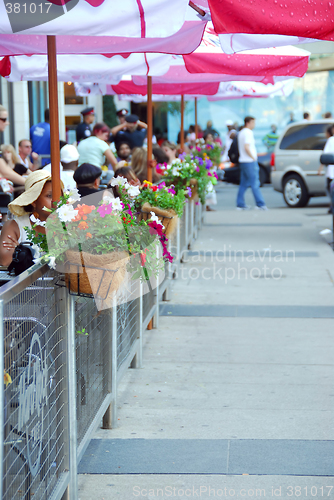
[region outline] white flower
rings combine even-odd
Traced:
[[[149,213],[151,214],[151,218],[150,219],[158,224],[162,226],[163,230],[164,228],[164,227],[157,215],[152,211]]]
[[[175,176],[179,176],[179,174],[180,176],[179,171],[177,167],[173,167],[172,170],[172,174]]]
[[[48,264],[51,269],[56,269],[56,267],[55,256],[49,256]]]
[[[48,212],[50,212],[51,214],[52,210],[48,208],[45,206],[44,206],[42,210]]]
[[[124,186],[126,189],[128,185],[128,182],[126,178],[120,176],[115,178],[114,178],[110,181],[110,185],[113,186]]]
[[[32,213],[30,216],[31,223],[32,222],[37,225],[41,227],[45,227],[46,223],[45,221],[42,221],[34,216]]]
[[[81,197],[79,193],[77,188],[73,188],[68,191],[65,192],[65,194],[69,196],[67,203],[70,204],[72,204],[81,199]]]
[[[111,202],[113,210],[118,211],[122,210],[124,207],[124,206],[119,197],[116,198],[111,200]]]
[[[139,195],[140,194],[140,190],[138,186],[133,186],[129,185],[129,188],[128,186],[127,191],[130,197],[135,197]]]
[[[73,220],[76,216],[78,214],[78,210],[74,210],[72,206],[73,205],[63,205],[57,209],[57,213],[59,218],[62,222],[69,222]]]

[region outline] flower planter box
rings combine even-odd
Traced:
[[[70,291],[82,295],[92,295],[100,298],[104,300],[111,297],[113,293],[117,291],[123,282],[125,277],[127,264],[129,261],[129,256],[124,252],[114,252],[107,254],[97,255],[84,252],[70,250],[66,252],[67,258],[65,280],[67,286]]]
[[[138,219],[141,220],[143,219],[146,220],[150,218],[150,211],[154,212],[158,217],[160,221],[164,226],[163,233],[169,238],[173,233],[176,230],[178,217],[175,211],[171,209],[162,209],[159,207],[152,206],[147,202],[143,204],[143,205],[139,214]]]

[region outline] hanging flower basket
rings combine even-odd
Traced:
[[[176,228],[177,224],[178,217],[176,213],[173,209],[162,209],[158,207],[152,206],[147,202],[142,205],[141,210],[138,217],[139,221],[143,219],[145,220],[150,219],[150,212],[154,212],[158,217],[161,223],[165,227],[162,231],[168,239],[172,235]]]
[[[93,295],[104,300],[111,297],[113,293],[119,289],[125,278],[127,264],[130,258],[126,252],[114,252],[107,254],[96,255],[84,252],[70,250],[65,253],[67,258],[66,267],[65,282],[70,291],[80,294],[87,295]]]

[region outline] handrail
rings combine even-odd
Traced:
[[[0,300],[5,304],[13,299],[31,285],[39,278],[45,274],[49,269],[48,264],[35,264],[25,271],[18,276],[14,278],[7,283],[0,287]]]

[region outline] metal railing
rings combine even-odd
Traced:
[[[170,282],[174,275],[183,251],[189,248],[202,222],[203,208],[191,202],[186,205],[184,214],[178,224],[177,230],[169,242],[169,248],[175,256],[174,264],[166,264],[165,277],[157,287],[151,287],[146,284],[128,284],[114,299],[112,308],[98,311],[93,298],[71,295],[65,287],[60,286],[59,275],[49,270],[47,266],[35,265],[0,288],[1,340],[0,369],[4,375],[5,384],[0,384],[0,403],[3,409],[0,421],[0,461],[1,465],[0,496],[1,500],[44,500],[77,499],[77,466],[93,434],[102,421],[104,429],[117,426],[117,387],[127,368],[142,367],[143,333],[153,316],[153,327],[158,327],[159,307],[159,297],[168,298]]]

